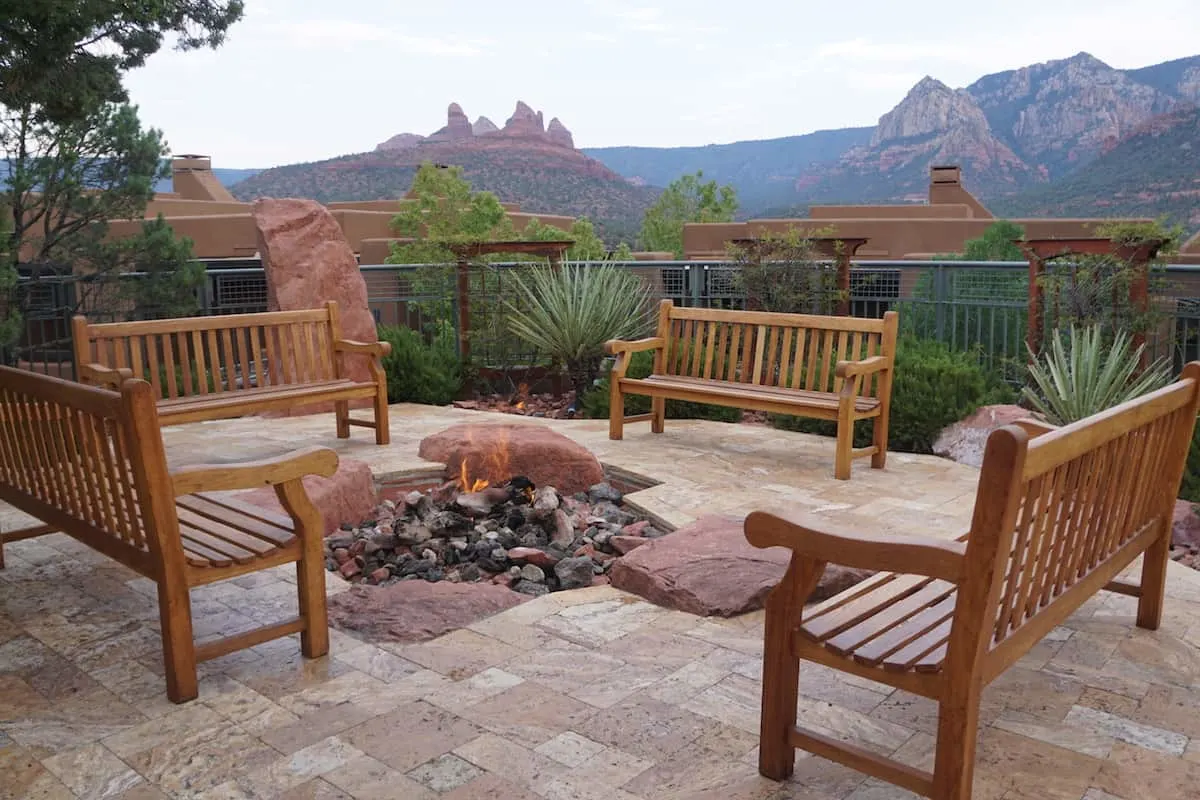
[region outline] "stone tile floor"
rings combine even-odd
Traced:
[[[7,546],[9,567],[0,572],[0,798],[435,798],[660,799],[707,798],[886,800],[912,796],[819,758],[800,755],[794,778],[782,785],[760,778],[755,767],[761,659],[761,615],[716,621],[664,610],[607,587],[547,595],[426,644],[369,645],[335,631],[330,657],[306,662],[293,636],[204,664],[199,700],[177,707],[164,698],[153,584],[60,534]],[[1130,598],[1103,595],[1093,599],[988,689],[985,698],[975,794],[977,800],[1099,800],[1200,796],[1200,583],[1197,573],[1172,564],[1165,624],[1158,633],[1134,629]],[[663,482],[631,499],[664,520],[680,525],[703,513],[789,505],[876,529],[956,535],[968,519],[977,472],[937,459],[893,454],[882,473],[857,464],[852,482],[831,480],[832,443],[760,427],[672,422],[661,437],[632,425],[624,442],[608,442],[603,421],[548,423],[590,447],[607,463]],[[232,421],[176,427],[164,433],[176,464],[268,455],[301,444],[327,444],[389,476],[421,468],[415,445],[427,433],[480,414],[397,405],[390,448],[376,448],[360,430],[349,443],[334,440],[330,417]],[[808,724],[925,767],[930,765],[935,715],[933,703],[810,664],[802,669],[800,712]],[[295,611],[294,577],[276,569],[193,592],[197,636],[227,635]],[[0,509],[0,526],[15,527],[19,516]],[[331,576],[330,592],[346,588]]]

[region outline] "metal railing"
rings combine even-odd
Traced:
[[[1021,381],[1026,357],[1024,341],[1028,325],[1028,269],[1024,262],[905,261],[856,261],[851,272],[850,314],[875,318],[890,310],[900,311],[902,333],[943,341],[953,349],[975,352],[982,362],[1010,380]],[[0,354],[5,363],[16,363],[41,371],[69,375],[71,356],[70,317],[78,312],[100,321],[163,316],[154,309],[134,308],[120,288],[122,282],[142,279],[135,273],[100,281],[74,276],[25,280],[18,285],[26,320],[24,336]],[[435,325],[453,325],[460,336],[454,268],[428,265],[362,265],[370,308],[378,324],[403,326],[427,332]],[[507,366],[536,363],[539,357],[506,332],[506,311],[521,300],[513,286],[512,273],[523,264],[486,264],[470,270],[472,356],[482,366]],[[667,261],[619,263],[642,278],[653,297],[670,299],[679,305],[718,308],[745,308],[745,298],[733,264],[717,261]],[[1163,321],[1147,340],[1153,356],[1168,358],[1177,367],[1200,356],[1200,266],[1166,266],[1153,299]],[[240,259],[235,265],[209,264],[204,284],[196,291],[195,313],[206,315],[264,311],[267,306],[267,288],[263,269]]]

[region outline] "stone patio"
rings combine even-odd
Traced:
[[[293,636],[203,664],[199,701],[175,707],[164,696],[153,584],[60,534],[6,546],[8,568],[0,572],[0,798],[401,798],[405,800],[711,798],[888,800],[913,796],[816,757],[800,755],[793,780],[781,785],[758,777],[755,766],[761,653],[761,614],[717,621],[661,609],[607,587],[547,595],[426,644],[374,646],[334,631],[330,657],[305,662]],[[979,800],[1134,800],[1196,796],[1200,781],[1200,573],[1171,564],[1164,628],[1154,633],[1133,628],[1133,600],[1112,594],[1095,598],[987,690],[974,796]],[[856,527],[952,536],[964,529],[971,510],[976,471],[935,458],[892,454],[882,473],[857,464],[852,482],[833,481],[831,441],[761,427],[703,422],[668,422],[667,433],[653,438],[646,425],[629,426],[623,443],[606,440],[607,421],[552,422],[552,426],[589,447],[608,465],[661,482],[628,498],[649,514],[676,527],[707,513],[742,513],[757,507],[800,507]],[[378,449],[360,429],[349,442],[334,439],[332,416],[205,423],[166,429],[167,450],[176,464],[259,457],[302,445],[324,444],[370,464],[380,478],[429,469],[415,454],[423,435],[487,414],[399,405],[392,410],[393,446]],[[802,667],[800,712],[808,724],[929,768],[935,720],[933,703],[812,665]],[[295,611],[294,577],[278,569],[193,591],[197,636],[227,635]],[[18,514],[0,509],[0,527],[18,527]],[[330,576],[331,593],[346,586]]]

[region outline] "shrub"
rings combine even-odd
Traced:
[[[606,265],[599,266],[565,265],[558,269],[536,265],[512,275],[516,286],[514,294],[522,299],[523,306],[506,299],[509,329],[516,335],[566,368],[579,403],[596,381],[604,354],[604,344],[611,339],[629,339],[644,334],[650,327],[649,290],[639,277],[623,268]]]
[[[933,443],[943,428],[966,417],[982,405],[1011,402],[1014,394],[1009,387],[979,364],[976,353],[952,350],[939,341],[905,337],[898,345],[892,389],[888,449],[900,452],[931,453]],[[771,423],[780,428],[831,436],[836,435],[836,423],[832,421],[808,419],[786,415],[771,415]],[[857,448],[871,444],[872,420],[864,420],[856,424],[854,443]]]
[[[1085,418],[1164,386],[1171,382],[1168,366],[1161,360],[1138,372],[1145,345],[1132,349],[1128,332],[1118,331],[1110,342],[1106,340],[1099,325],[1093,325],[1081,330],[1071,325],[1068,345],[1060,330],[1053,331],[1050,350],[1030,364],[1029,373],[1034,385],[1025,387],[1022,393],[1025,400],[1051,424],[1065,425]]]
[[[386,374],[389,402],[411,402],[435,405],[447,405],[458,395],[464,385],[464,370],[458,355],[454,331],[450,324],[443,322],[437,326],[428,344],[420,333],[405,327],[380,326],[378,338],[391,344],[391,353],[381,361]]]
[[[741,417],[741,410],[727,407],[676,400],[668,400],[666,404],[666,417],[673,419],[703,419],[727,422],[738,422]],[[610,378],[606,375],[593,390],[585,393],[582,408],[588,418],[608,418],[610,414]],[[626,375],[631,378],[644,378],[651,374],[653,363],[653,352],[644,351],[633,354]],[[627,395],[625,399],[625,415],[645,414],[650,411],[651,399],[645,396]]]

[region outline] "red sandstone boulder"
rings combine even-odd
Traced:
[[[589,450],[565,436],[542,425],[514,423],[477,423],[456,425],[422,439],[418,454],[425,459],[446,464],[446,475],[451,478],[458,477],[465,460],[470,479],[482,479],[493,483],[506,481],[513,476],[524,475],[539,486],[553,486],[563,495],[582,491],[603,480],[603,470],[598,460]]]
[[[1021,419],[1031,418],[1031,412],[1016,405],[994,405],[981,407],[966,418],[943,429],[933,446],[934,453],[960,463],[978,467],[982,465],[983,454],[988,436],[993,430]]]
[[[704,616],[731,616],[762,608],[767,593],[784,577],[791,553],[783,548],[758,549],[750,545],[743,536],[743,518],[711,514],[660,538],[651,540],[615,561],[609,573],[612,586],[634,593],[658,605]],[[831,596],[859,582],[872,574],[867,571],[829,565],[810,601],[816,601]]]
[[[1172,545],[1200,551],[1200,516],[1196,512],[1196,504],[1185,500],[1177,500],[1175,504],[1172,526]]]
[[[359,584],[328,599],[328,615],[330,624],[337,628],[354,632],[371,641],[417,642],[431,639],[522,603],[531,597],[513,591],[506,586],[489,583],[455,583],[443,581],[406,580],[380,587]]]
[[[373,476],[368,465],[360,461],[342,458],[333,477],[309,476],[304,478],[303,483],[310,497],[323,516],[325,536],[334,532],[344,523],[358,525],[362,520],[370,518],[376,506],[376,493]],[[237,498],[261,507],[283,512],[273,488],[262,488],[240,493]]]
[[[254,202],[253,214],[267,285],[268,310],[296,310],[318,308],[330,299],[338,302],[342,335],[348,339],[367,342],[377,341],[376,324],[368,306],[367,289],[353,252],[335,218],[324,206],[312,200],[260,198]],[[371,381],[367,359],[360,356],[347,358],[347,376],[358,381]],[[332,410],[330,403],[289,410],[289,415]],[[359,402],[369,406],[370,399]]]

